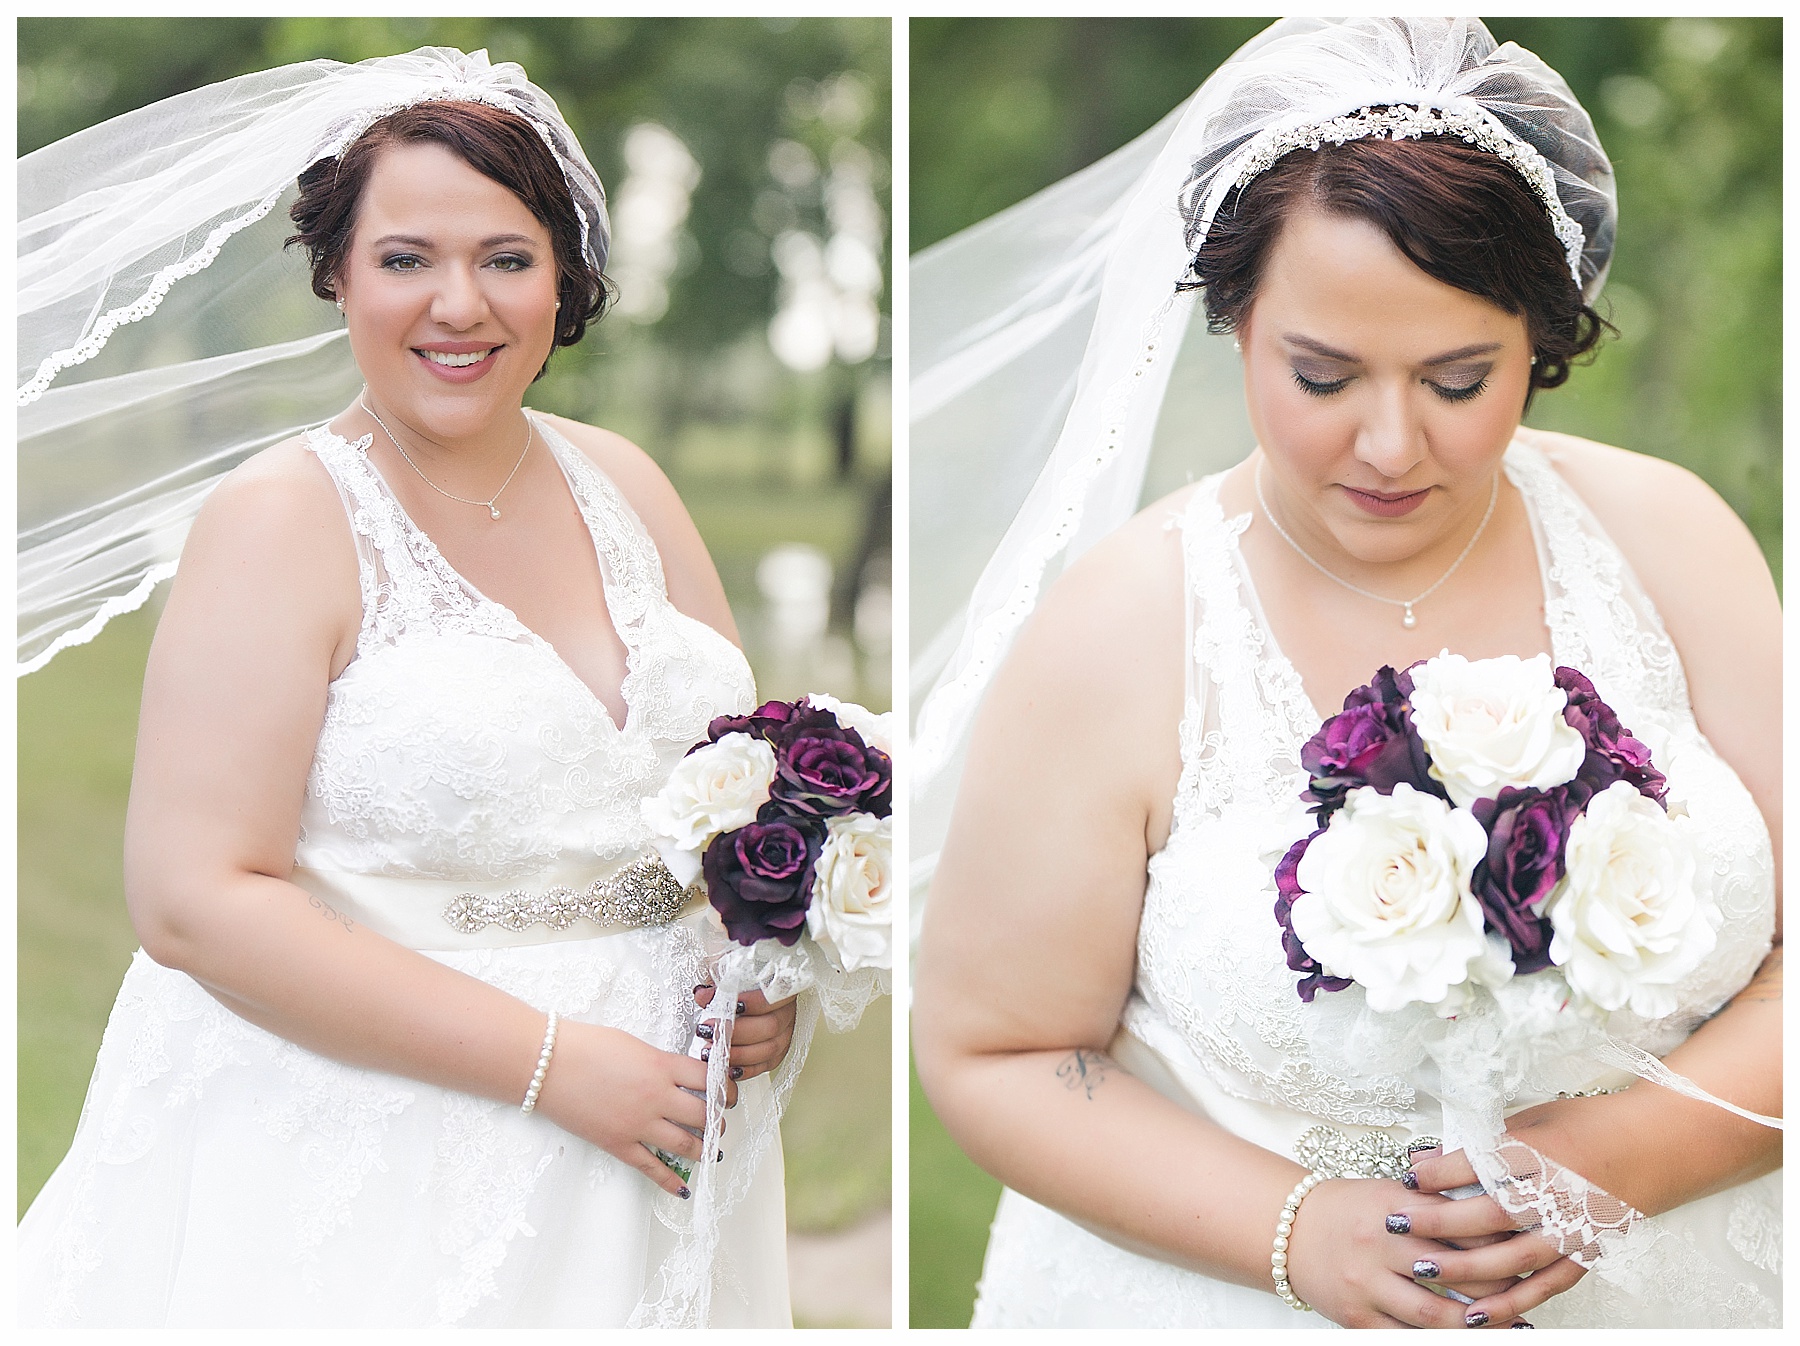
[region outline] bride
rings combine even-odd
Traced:
[[[704,910],[654,857],[639,807],[716,716],[752,709],[755,691],[716,572],[678,497],[645,455],[615,434],[521,408],[527,386],[602,313],[608,232],[601,185],[553,102],[514,66],[427,48],[354,66],[319,61],[226,82],[86,132],[29,165],[33,185],[74,167],[62,228],[44,227],[21,269],[34,300],[61,282],[82,341],[49,342],[20,403],[104,412],[125,379],[49,386],[169,295],[189,296],[232,234],[252,228],[299,175],[291,217],[317,296],[337,306],[363,387],[328,423],[272,446],[220,481],[195,519],[147,670],[126,840],[126,894],[142,944],[114,1008],[74,1145],[20,1226],[22,1321],[87,1325],[788,1325],[779,1116],[818,1008],[746,995],[729,1045],[728,1124],[721,1146],[704,1146],[710,1037]],[[193,393],[192,431],[206,432],[217,379],[321,348],[314,340],[129,374]],[[227,275],[185,313],[199,344],[218,335],[198,325],[244,288]],[[290,406],[236,386],[235,412]],[[56,331],[57,305],[39,303],[25,331]],[[110,266],[100,305],[76,289]],[[146,255],[160,268],[144,289],[128,268]],[[133,523],[109,501],[99,513],[122,536]]]
[[[1067,225],[1019,207],[918,278],[915,319],[943,359],[917,362],[914,415],[990,427],[1043,416],[1017,389],[1066,387],[1048,462],[971,597],[961,644],[918,717],[914,862],[932,877],[914,984],[914,1047],[920,1079],[948,1130],[1005,1184],[975,1311],[975,1325],[1242,1326],[1775,1325],[1780,1310],[1780,960],[1776,884],[1780,807],[1779,609],[1768,571],[1745,528],[1706,486],[1665,462],[1519,425],[1532,396],[1558,386],[1601,333],[1593,308],[1613,242],[1611,172],[1587,118],[1554,71],[1467,19],[1281,22],[1240,52],[1163,128],[1045,197]],[[1723,920],[1712,951],[1677,984],[1675,1013],[1648,1019],[1620,1009],[1595,1028],[1554,1006],[1525,1041],[1504,1042],[1479,1008],[1448,1021],[1368,1010],[1361,986],[1301,999],[1274,914],[1276,864],[1312,826],[1301,811],[1302,749],[1353,688],[1446,650],[1472,658],[1539,657],[1583,671],[1668,776],[1670,809],[1694,819]],[[1195,290],[1211,330],[1235,336],[1255,450],[1239,465],[1154,503],[1124,525]],[[1030,242],[1030,264],[995,277],[994,249]],[[1617,952],[1648,955],[1647,926],[1627,922]],[[1042,596],[1052,560],[1085,546]]]

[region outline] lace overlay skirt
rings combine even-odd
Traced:
[[[391,1075],[347,1066],[302,1049],[231,1014],[187,976],[161,967],[139,951],[116,1001],[72,1149],[20,1224],[19,1311],[22,1325],[141,1326],[624,1326],[642,1301],[657,1297],[657,1271],[684,1227],[688,1204],[658,1190],[645,1177],[535,1113]],[[691,1036],[699,944],[679,925],[585,940],[429,955],[563,1017],[624,1029],[667,1050],[684,1051]],[[777,1134],[724,1226],[713,1278],[713,1326],[789,1326],[782,1163]],[[730,1119],[721,1177],[777,1119],[767,1076],[746,1083]]]

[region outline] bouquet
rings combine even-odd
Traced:
[[[1471,661],[1447,652],[1397,673],[1387,666],[1350,695],[1301,752],[1317,829],[1291,847],[1275,869],[1275,913],[1302,1001],[1358,983],[1376,1012],[1422,1003],[1444,1019],[1465,1012],[1482,989],[1492,992],[1516,976],[1538,978],[1561,1006],[1662,1018],[1677,1008],[1675,988],[1713,949],[1721,917],[1683,817],[1670,814],[1664,775],[1583,674],[1541,656]]]
[[[815,960],[836,973],[892,968],[893,859],[889,717],[815,694],[791,703],[769,701],[747,716],[723,716],[710,723],[707,741],[690,750],[659,795],[643,801],[643,814],[666,865],[684,886],[703,879],[706,895],[729,940],[758,951],[769,970],[785,966],[785,995],[811,980],[805,965]]]

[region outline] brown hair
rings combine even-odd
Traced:
[[[1288,215],[1307,206],[1373,223],[1412,263],[1437,280],[1488,300],[1508,313],[1523,316],[1536,361],[1531,371],[1531,389],[1557,387],[1567,380],[1572,362],[1593,349],[1608,324],[1583,300],[1543,202],[1515,171],[1492,153],[1452,139],[1430,136],[1412,140],[1367,139],[1288,154],[1221,206],[1179,289],[1203,288],[1209,330],[1218,334],[1236,330],[1249,312],[1270,249]]]
[[[510,190],[548,231],[557,270],[558,301],[555,347],[573,345],[581,339],[589,322],[599,319],[609,298],[607,278],[593,266],[582,246],[580,219],[559,165],[532,125],[521,116],[480,103],[435,101],[412,105],[377,120],[337,158],[317,160],[299,175],[299,196],[289,212],[298,230],[286,243],[304,245],[310,259],[313,292],[322,299],[336,300],[335,281],[350,245],[360,199],[379,153],[392,144],[438,143],[446,147],[480,173]]]

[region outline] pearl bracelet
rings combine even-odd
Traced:
[[[557,1035],[559,1016],[553,1009],[548,1014],[546,1031],[535,1071],[521,1106],[521,1112],[527,1114],[534,1110],[550,1063]]]
[[[1299,1206],[1315,1187],[1327,1180],[1326,1174],[1314,1171],[1310,1173],[1298,1183],[1289,1195],[1282,1209],[1276,1229],[1271,1260],[1272,1276],[1276,1293],[1290,1308],[1304,1312],[1313,1312],[1311,1306],[1298,1298],[1293,1292],[1289,1283],[1287,1268],[1287,1253],[1294,1220]]]

